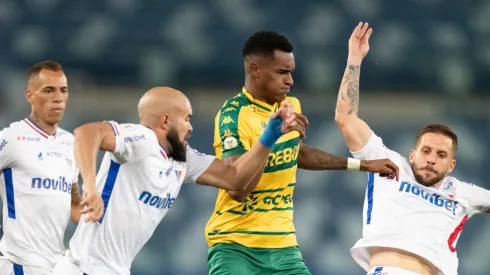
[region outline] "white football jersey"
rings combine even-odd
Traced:
[[[28,118],[21,121],[12,123],[9,127],[0,131],[0,169],[2,173],[0,180],[1,197],[3,202],[3,228],[4,234],[0,242],[0,251],[9,259],[17,264],[35,266],[52,269],[55,263],[55,257],[63,252],[64,248],[63,240],[65,231],[70,218],[72,184],[78,182],[78,170],[74,157],[74,138],[72,134],[59,128],[55,135],[50,135],[37,126],[34,122]]]
[[[475,214],[482,213],[490,208],[490,191],[459,180],[453,177],[447,177],[441,185],[437,188],[426,187],[416,182],[409,161],[398,153],[388,149],[383,144],[382,139],[373,133],[369,141],[361,151],[352,153],[355,158],[366,160],[389,158],[400,167],[400,181],[390,180],[371,173],[368,174],[368,182],[363,212],[363,232],[362,237],[351,250],[352,257],[364,270],[369,271],[369,258],[368,247],[375,246],[396,248],[416,254],[428,260],[440,270],[439,275],[457,275],[458,261],[455,247],[462,230],[468,218]]]
[[[137,124],[118,124],[114,122],[109,122],[113,128],[116,138],[116,148],[114,152],[106,152],[97,176],[97,187],[104,201],[105,213],[98,223],[86,223],[84,214],[70,243],[70,249],[76,264],[87,274],[130,274],[130,266],[135,257],[149,239],[160,222],[173,205],[180,190],[182,183],[187,180],[195,181],[211,164],[215,157],[204,155],[187,146],[187,163],[178,162],[168,157],[160,145],[154,132],[145,126]]]

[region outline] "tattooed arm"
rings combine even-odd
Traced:
[[[362,149],[368,142],[372,134],[370,127],[362,120],[358,117],[359,97],[359,90],[360,68],[362,60],[369,50],[368,40],[372,32],[368,27],[367,23],[363,25],[361,22],[355,29],[349,41],[349,55],[347,64],[339,91],[336,108],[335,120],[349,148],[352,152],[356,152]]]

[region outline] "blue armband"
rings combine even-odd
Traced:
[[[266,128],[262,134],[259,139],[259,142],[263,145],[269,148],[272,148],[278,139],[282,136],[281,129],[282,120],[280,116],[278,117],[269,119],[269,121]]]

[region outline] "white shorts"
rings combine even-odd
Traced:
[[[418,273],[416,273],[402,269],[394,267],[390,267],[378,266],[377,267],[373,267],[367,274],[368,275],[421,275]]]
[[[0,256],[0,274],[3,275],[50,275],[51,273],[49,270],[41,268],[26,266],[19,265],[12,262],[3,256]]]
[[[65,253],[64,255],[58,257],[55,266],[51,275],[86,275],[77,265],[76,266],[73,259],[69,253]]]

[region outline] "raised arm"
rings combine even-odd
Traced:
[[[76,161],[79,166],[80,171],[83,181],[82,190],[83,188],[83,200],[80,204],[84,207],[83,213],[88,213],[86,220],[88,222],[92,221],[94,222],[99,220],[103,216],[104,205],[101,197],[98,193],[96,186],[96,160],[99,149],[106,151],[114,151],[116,147],[115,134],[113,129],[113,125],[107,122],[95,122],[86,124],[75,129],[74,133],[75,137],[75,155]]]
[[[368,142],[372,135],[372,131],[368,125],[358,116],[359,100],[359,90],[360,68],[362,60],[367,54],[369,50],[369,39],[373,30],[368,25],[368,23],[360,23],[354,30],[349,40],[349,52],[347,64],[339,91],[335,113],[335,120],[351,152],[360,151]]]

